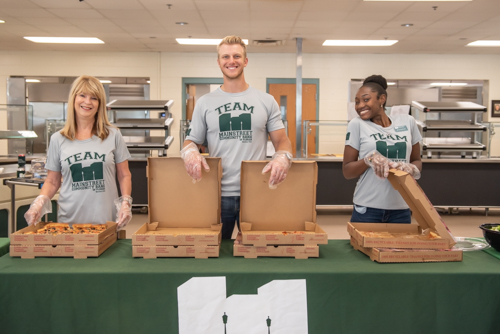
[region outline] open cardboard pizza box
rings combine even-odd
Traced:
[[[243,245],[241,239],[241,233],[239,233],[234,243],[233,250],[233,256],[242,256],[246,258],[269,257],[294,257],[297,259],[306,259],[312,257],[319,257],[319,245],[284,245],[272,246],[274,245],[261,246]]]
[[[268,189],[269,173],[263,175],[262,170],[269,161],[243,161],[241,171],[240,223],[241,237],[241,245],[252,246],[275,246],[280,245],[295,246],[315,246],[328,243],[327,235],[316,222],[316,202],[317,164],[313,161],[298,161],[293,163],[287,175],[286,180],[275,189]],[[234,251],[235,256],[243,255]]]
[[[418,224],[394,224],[372,223],[348,223],[348,232],[360,247],[372,248],[373,247],[387,248],[430,249],[451,249],[456,243],[453,237],[438,213],[432,205],[414,178],[405,172],[393,169],[391,169],[388,178],[394,188],[399,191],[403,198],[410,208],[413,216]]]
[[[148,159],[147,171],[148,181],[148,197],[149,203],[148,222],[141,226],[132,236],[133,256],[146,258],[167,257],[194,257],[199,258],[218,257],[221,238],[220,207],[222,170],[220,158],[206,158],[210,171],[206,172],[202,169],[202,180],[193,184],[191,177],[187,173],[182,159],[175,157],[170,158],[154,157]]]
[[[107,227],[104,231],[94,234],[24,234],[27,232],[34,232],[43,227],[48,223],[42,222],[24,228],[11,234],[10,239],[10,257],[30,258],[41,257],[71,257],[78,258],[97,257],[113,244],[117,239],[116,222],[106,222]]]
[[[443,249],[409,249],[405,248],[401,249],[395,248],[375,248],[377,247],[369,248],[360,246],[356,240],[352,236],[350,242],[353,248],[369,256],[372,261],[383,263],[402,263],[425,262],[458,262],[463,260],[463,250]]]

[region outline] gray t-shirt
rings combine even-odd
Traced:
[[[62,173],[63,180],[60,191],[58,203],[59,204],[58,221],[65,223],[87,223],[102,224],[108,221],[115,221],[116,215],[116,209],[113,202],[118,196],[116,181],[116,164],[127,160],[131,157],[119,129],[109,127],[109,137],[102,141],[96,136],[86,140],[70,140],[60,134],[60,131],[52,135],[49,148],[46,169]]]
[[[410,157],[413,145],[421,141],[422,139],[414,118],[408,115],[397,115],[389,117],[392,122],[390,126],[385,128],[376,124],[369,120],[363,120],[357,116],[348,123],[345,145],[348,145],[359,151],[359,159],[363,159],[368,154],[375,150],[391,160],[395,161],[410,162]],[[355,205],[388,210],[406,209],[408,206],[397,190],[395,190],[387,179],[382,180],[377,178],[372,168],[368,168],[360,177],[357,183],[353,201]]]
[[[247,90],[239,93],[226,93],[219,88],[215,91],[201,97],[196,103],[191,124],[186,139],[200,145],[207,139],[210,156],[221,158],[223,170],[222,185],[222,196],[240,196],[240,177],[241,161],[246,160],[264,160],[266,156],[268,133],[284,128],[278,105],[273,96],[259,91],[250,86]]]

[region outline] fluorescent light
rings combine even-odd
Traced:
[[[33,131],[17,131],[22,137],[27,138],[37,138],[37,134]]]
[[[4,20],[0,20],[0,24],[5,23],[5,21]]]
[[[325,40],[325,41],[322,46],[390,46],[398,42],[398,40]]]
[[[150,80],[147,80],[147,83],[150,83]]]
[[[432,83],[429,85],[434,86],[465,86],[468,84],[466,83],[443,83],[435,82],[437,83]]]
[[[190,45],[217,45],[223,40],[221,39],[204,39],[184,38],[176,38],[176,40],[179,44]],[[248,44],[248,39],[243,39],[243,41],[247,46]]]
[[[499,47],[500,45],[500,40],[479,40],[477,41],[472,42],[468,44],[467,45],[467,46],[476,47]]]
[[[105,84],[112,83],[112,81],[110,80],[98,80],[102,83]]]
[[[387,82],[388,87],[389,86],[396,85],[396,83],[394,82]]]
[[[101,40],[97,38],[93,37],[23,37],[26,39],[36,43],[54,43],[77,44],[103,44],[105,43]]]
[[[41,81],[37,79],[36,79],[25,79],[25,82],[32,83],[37,83]]]

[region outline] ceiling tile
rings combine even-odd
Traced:
[[[250,0],[250,10],[260,12],[281,12],[285,11],[298,12],[302,6],[303,0],[290,0],[286,1],[264,0]]]
[[[83,30],[77,27],[71,25],[63,26],[58,25],[56,26],[46,26],[48,25],[44,26],[43,30],[53,35],[53,36],[64,37],[93,37]]]
[[[7,8],[2,8],[2,11],[10,16],[12,16],[16,18],[55,18],[55,16],[47,10],[39,8],[15,8],[5,7]]]
[[[141,9],[143,10],[137,10],[123,9],[106,9],[98,11],[104,16],[109,19],[119,19],[140,20],[149,19],[149,20],[153,19],[152,14],[147,10]]]
[[[49,25],[52,26],[64,26],[71,25],[71,23],[65,20],[58,18],[31,18],[29,19],[24,19],[23,21],[28,24],[35,26],[41,27]]]
[[[176,22],[187,22],[190,24],[195,23],[195,21],[200,21],[201,17],[199,12],[195,10],[185,10],[173,12],[168,10],[158,10],[153,12],[152,10],[151,15],[157,19],[166,23],[171,22],[175,23]]]
[[[358,1],[348,0],[337,0],[333,1],[317,0],[308,0],[303,2],[302,11],[315,12],[322,12],[349,11],[349,12],[356,8]]]
[[[232,11],[236,15],[240,14],[238,12],[242,12],[249,11],[251,7],[248,1],[235,1],[219,0],[221,1],[213,0],[215,1],[209,0],[203,0],[201,1],[194,1],[195,5],[197,9],[204,12],[209,11],[211,12],[219,10],[224,11]]]
[[[153,11],[167,9],[173,12],[181,10],[198,10],[194,0],[168,0],[163,1],[155,0],[138,0],[145,8]],[[171,4],[170,10],[168,8],[167,4]]]
[[[0,0],[0,7],[2,11],[6,9],[35,9],[39,8],[39,6],[31,1],[27,0],[14,0],[16,1],[10,0]]]
[[[87,18],[88,19],[104,18],[97,10],[93,9],[48,9],[46,10],[61,18],[70,19],[76,18],[81,19]]]
[[[64,1],[58,0],[29,0],[33,3],[40,7],[47,9],[57,8],[60,9],[70,8],[79,9],[87,9],[91,8],[89,4],[86,2],[74,0],[69,1],[69,0]]]
[[[221,22],[222,23],[228,20],[233,21],[237,20],[241,22],[249,20],[251,16],[250,12],[246,11],[237,14],[230,11],[222,10],[218,11],[209,11],[201,12],[200,15],[203,20],[207,20],[212,21],[216,20]]]
[[[144,9],[144,7],[139,0],[135,0],[85,0],[89,5],[96,9],[111,9],[132,10],[139,10]],[[73,0],[71,1],[77,1]]]

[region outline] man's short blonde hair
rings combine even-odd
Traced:
[[[246,49],[246,45],[242,39],[238,36],[232,35],[231,36],[227,36],[221,41],[217,47],[218,58],[219,56],[219,50],[221,46],[221,45],[226,44],[230,45],[237,44],[241,45],[243,49],[243,54],[244,58],[247,58]]]

